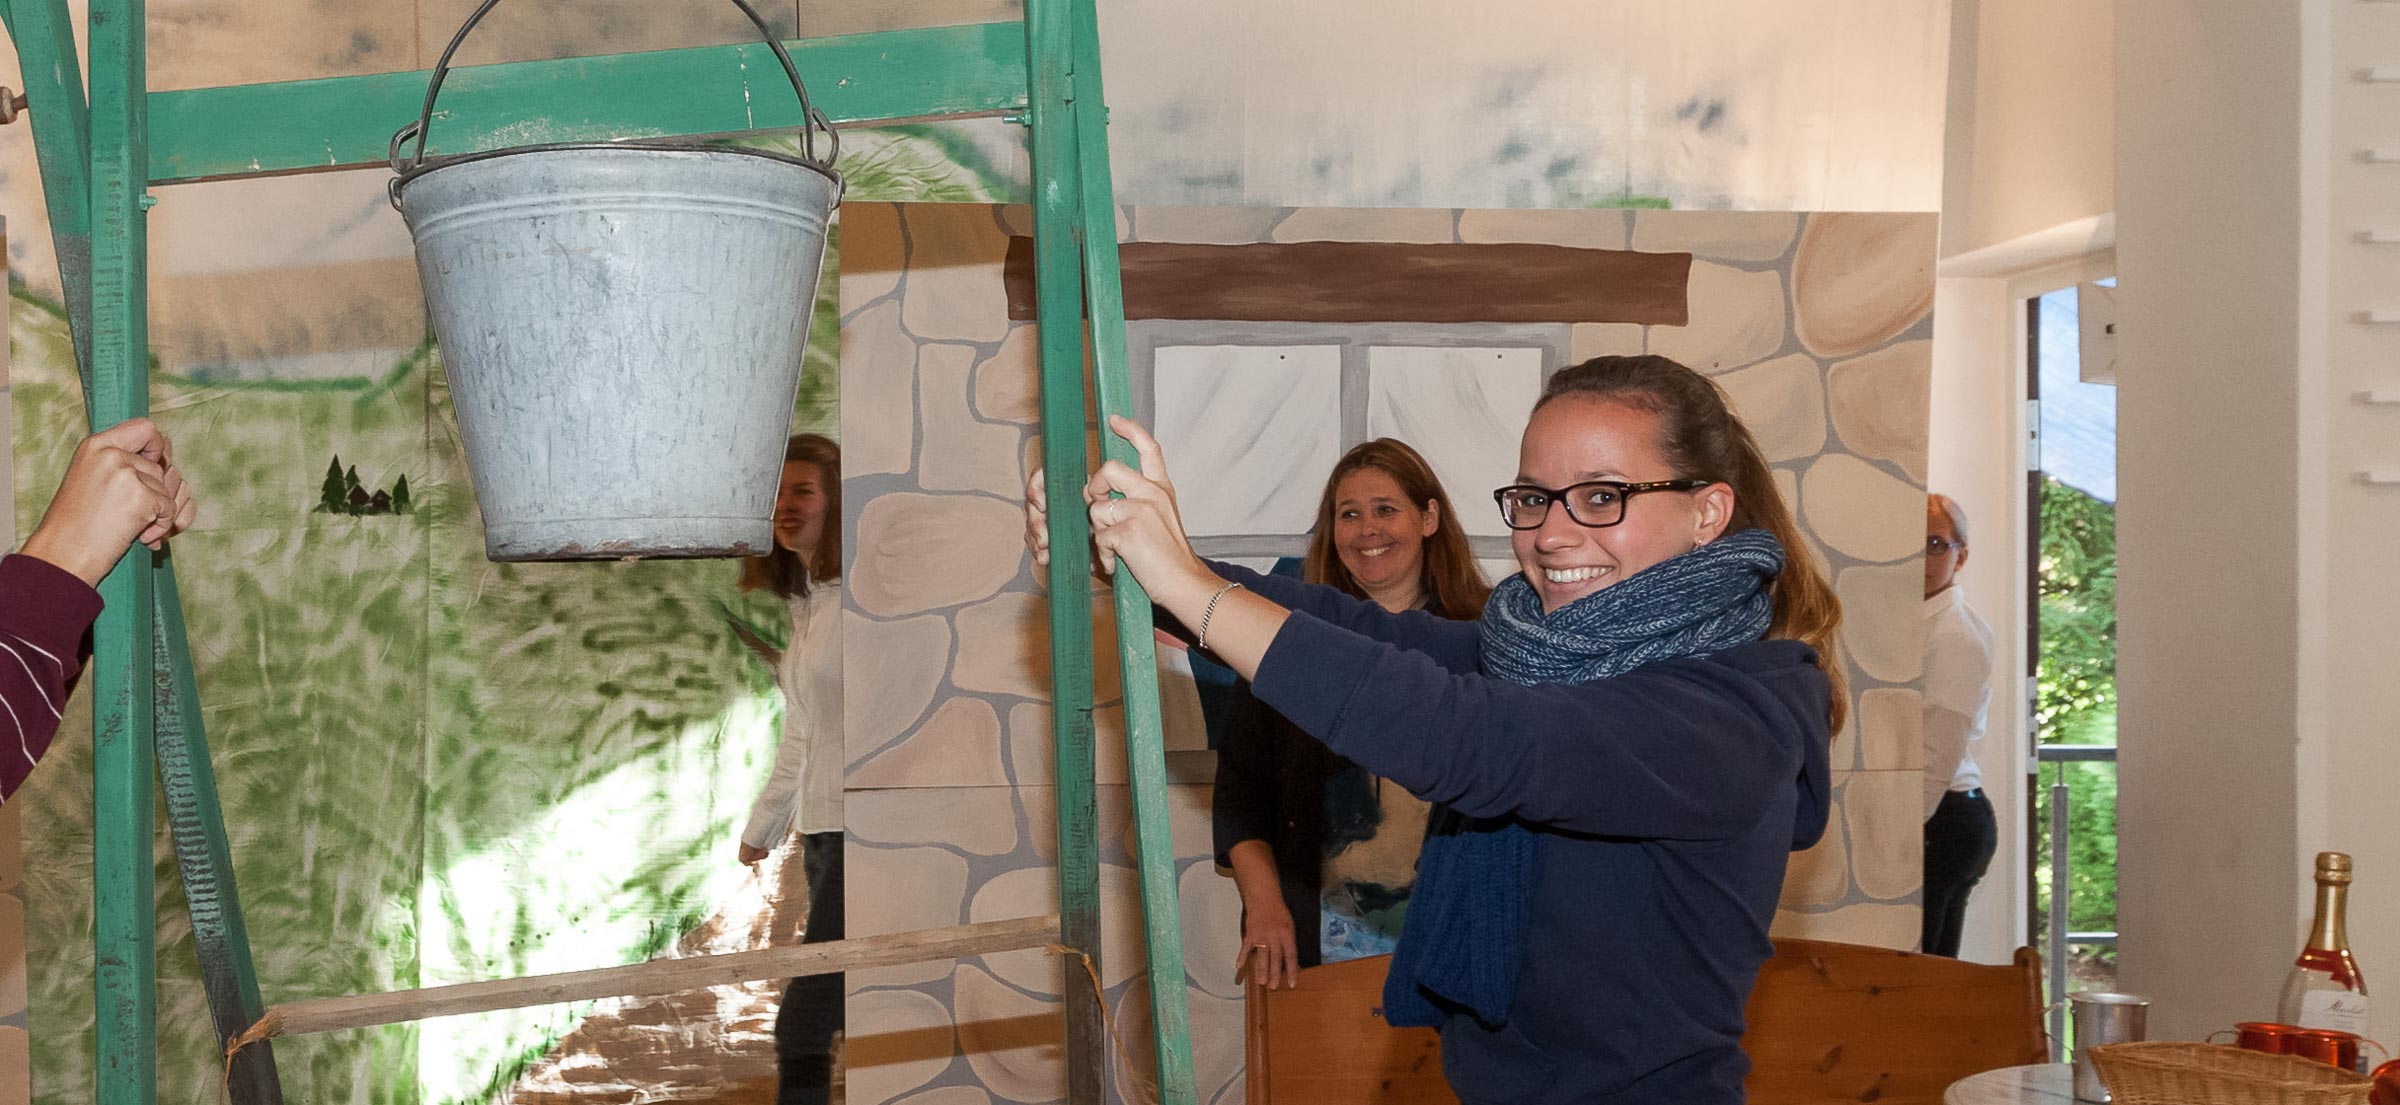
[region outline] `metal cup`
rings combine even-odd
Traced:
[[[2234,1026],[2237,1047],[2269,1054],[2285,1054],[2289,1049],[2289,1038],[2295,1033],[2303,1031],[2295,1026],[2273,1022],[2240,1022]]]
[[[2149,998],[2124,993],[2085,991],[2069,996],[2074,1037],[2073,1082],[2075,1098],[2079,1101],[2105,1105],[2111,1098],[2089,1056],[2089,1049],[2096,1046],[2145,1040]]]
[[[2355,1071],[2359,1069],[2361,1037],[2353,1033],[2336,1030],[2314,1029],[2299,1029],[2287,1035],[2285,1053],[2318,1061],[2346,1070]]]

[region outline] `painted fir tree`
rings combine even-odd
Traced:
[[[347,495],[343,477],[343,470],[337,454],[330,463],[327,475],[321,487],[319,503],[315,510],[330,513],[345,513]]]

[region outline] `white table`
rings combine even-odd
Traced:
[[[1970,1076],[1951,1084],[1944,1093],[1944,1105],[2074,1105],[2071,1064],[2045,1063],[2002,1068]]]

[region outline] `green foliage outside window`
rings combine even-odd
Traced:
[[[2034,711],[2039,742],[2046,744],[2107,745],[2116,743],[2116,564],[2114,507],[2046,476],[2042,492],[2038,594],[2040,609],[2040,647]],[[2063,769],[2069,787],[2069,910],[2071,931],[2115,931],[2116,927],[2116,767],[2099,762],[2045,766],[2035,824],[2045,830],[2050,818],[2049,786]],[[2043,916],[2047,916],[2048,878],[2046,867],[2038,871]]]
[[[2115,519],[2113,506],[2045,476],[2042,504],[2039,579],[2041,649],[2035,708],[2037,728],[2044,743],[2113,743],[2113,728],[2094,732],[2093,721],[2115,717],[2116,601]]]

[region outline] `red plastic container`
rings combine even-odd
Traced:
[[[2400,1058],[2381,1064],[2373,1073],[2369,1100],[2371,1105],[2400,1105]]]

